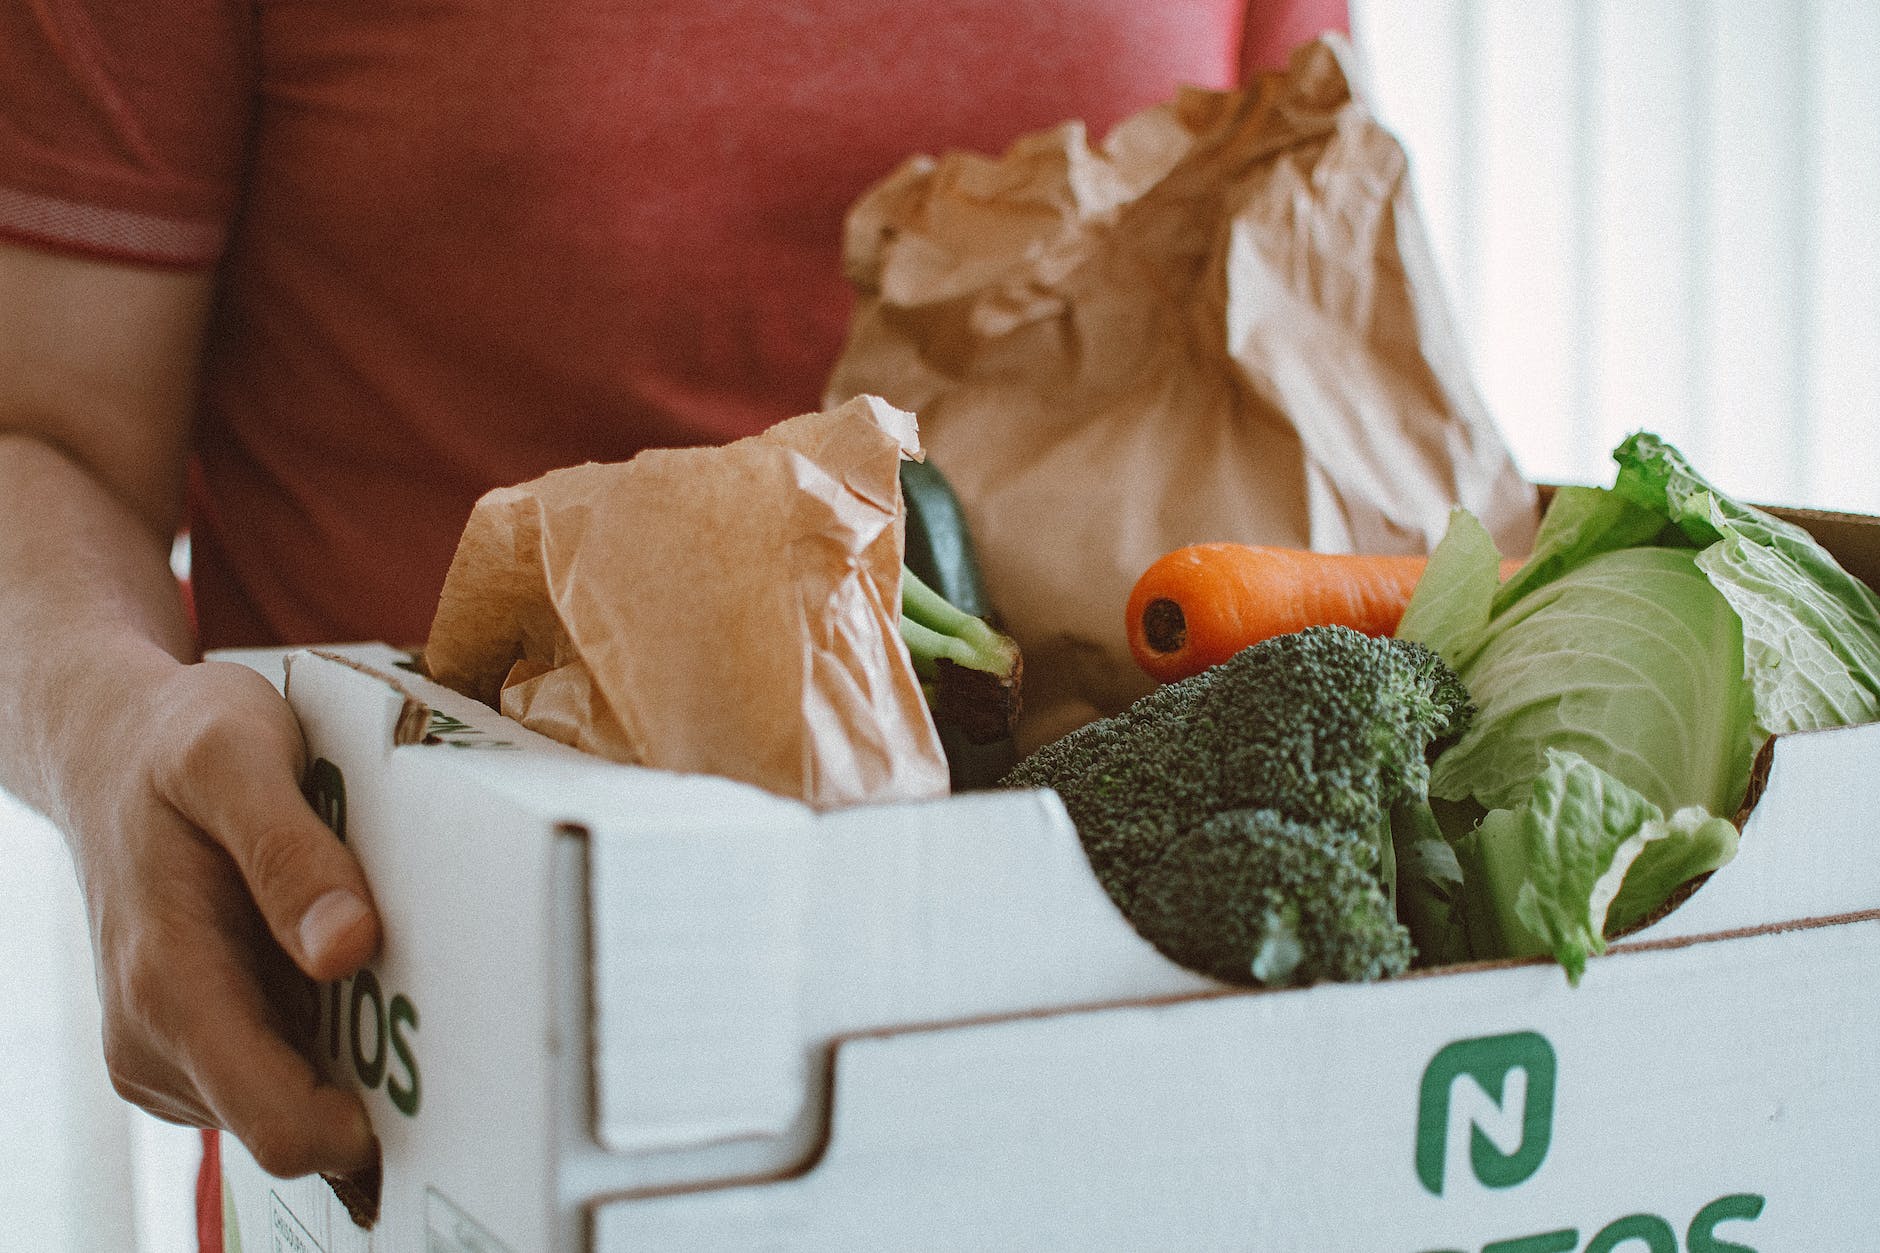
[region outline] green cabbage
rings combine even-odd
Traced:
[[[1525,801],[1551,750],[1571,751],[1619,779],[1667,812],[1690,805],[1729,815],[1743,800],[1754,750],[1749,690],[1743,679],[1743,638],[1738,619],[1685,550],[1645,546],[1600,554],[1523,597],[1498,616],[1461,674],[1479,710],[1470,731],[1433,766],[1430,795],[1452,800],[1474,799],[1487,808],[1510,808]]]
[[[1684,881],[1720,866],[1735,850],[1733,816],[1743,801],[1754,756],[1769,734],[1880,720],[1880,597],[1841,568],[1805,531],[1724,496],[1697,474],[1674,447],[1642,433],[1619,445],[1614,489],[1566,488],[1557,493],[1523,569],[1497,584],[1498,555],[1479,521],[1459,510],[1420,583],[1398,631],[1435,649],[1461,676],[1480,710],[1469,731],[1434,763],[1431,785],[1442,830],[1418,833],[1400,860],[1409,870],[1398,888],[1420,949],[1439,960],[1552,953],[1574,979],[1609,936],[1650,917]]]

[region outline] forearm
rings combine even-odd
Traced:
[[[193,661],[195,645],[168,559],[181,503],[213,275],[80,259],[0,244],[0,499],[10,511],[0,537],[0,781],[64,829],[86,899],[103,1017],[105,1064],[119,1093],[165,1119],[233,1130],[275,1174],[360,1169],[372,1159],[371,1133],[358,1095],[326,1085],[286,1036],[303,984],[281,968],[290,959],[306,980],[329,981],[354,972],[376,949],[379,933],[362,870],[299,794],[305,746],[293,714],[269,682],[247,666]]]
[[[64,452],[33,435],[0,431],[0,499],[7,502],[14,522],[0,530],[0,638],[8,642],[0,652],[0,784],[56,819],[62,817],[65,768],[93,758],[99,727],[135,713],[124,706],[127,697],[192,657],[196,645],[169,562],[170,541]]]

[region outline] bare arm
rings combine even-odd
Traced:
[[[304,748],[290,711],[266,682],[240,666],[200,663],[167,558],[180,516],[198,364],[213,278],[81,259],[0,243],[0,497],[10,515],[0,535],[0,782],[49,815],[65,832],[86,898],[103,1005],[105,1058],[119,1092],[162,1118],[232,1130],[277,1175],[359,1169],[374,1151],[357,1095],[324,1085],[289,1044],[295,1010],[268,997],[290,961],[312,979],[332,979],[355,970],[377,946],[378,926],[359,867],[305,805],[297,789]]]

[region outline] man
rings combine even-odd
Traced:
[[[367,638],[420,642],[464,517],[482,491],[581,460],[622,460],[644,447],[726,441],[816,405],[848,315],[839,257],[842,213],[865,187],[915,151],[1000,148],[1020,134],[1079,117],[1096,133],[1187,83],[1223,86],[1345,18],[1341,0],[969,0],[898,6],[834,0],[489,5],[205,0],[0,3],[0,494],[13,516],[0,533],[0,779],[66,831],[89,908],[111,1076],[122,1095],[164,1119],[233,1131],[273,1174],[356,1170],[376,1152],[360,1100],[323,1081],[289,1043],[292,1011],[263,994],[285,961],[316,981],[344,977],[372,956],[380,931],[360,868],[299,798],[300,733],[273,689],[243,668],[197,662],[200,647]],[[166,564],[172,536],[192,531],[196,624]]]

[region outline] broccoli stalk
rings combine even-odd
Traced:
[[[952,605],[903,565],[901,600],[900,633],[908,648],[937,725],[955,726],[970,744],[988,744],[1010,736],[1020,709],[1021,654],[1015,642],[983,620]]]
[[[1342,627],[1315,627],[1255,644],[1208,671],[1158,689],[1119,714],[1087,725],[1026,757],[1006,778],[1006,785],[1052,787],[1062,798],[1098,877],[1126,917],[1170,958],[1222,980],[1269,985],[1380,977],[1407,969],[1414,949],[1393,903],[1400,859],[1423,867],[1419,836],[1433,827],[1427,800],[1430,749],[1458,734],[1472,713],[1465,689],[1436,654],[1419,644],[1372,638]]]

